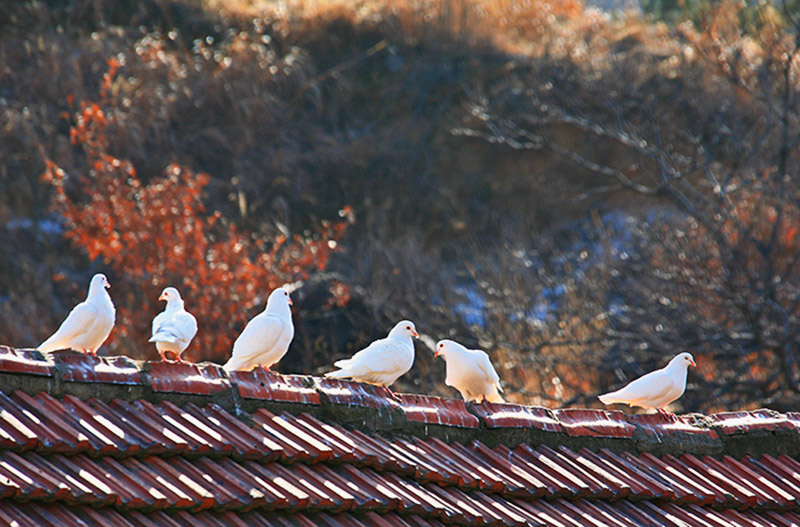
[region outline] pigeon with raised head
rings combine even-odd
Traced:
[[[339,360],[333,364],[339,369],[325,374],[326,377],[342,379],[347,379],[379,385],[387,387],[394,383],[398,378],[410,370],[414,361],[414,346],[412,338],[420,338],[412,321],[404,320],[397,323],[385,338],[377,340],[348,359]]]
[[[111,333],[115,323],[115,308],[110,296],[106,290],[110,285],[105,275],[98,273],[92,277],[86,300],[76,305],[54,334],[38,346],[37,350],[44,352],[50,352],[62,349],[70,349],[94,355]]]
[[[481,350],[472,350],[452,340],[445,339],[439,341],[436,346],[435,357],[443,356],[446,362],[446,375],[445,384],[458,390],[466,402],[493,402],[500,403],[505,402],[499,393],[503,391],[498,374],[494,368],[487,353]]]
[[[277,288],[269,296],[265,310],[250,320],[234,343],[231,358],[223,367],[226,371],[249,371],[256,367],[260,367],[267,371],[285,355],[294,335],[294,329],[291,310],[292,301],[287,290],[283,288]]]
[[[632,381],[627,385],[619,390],[598,396],[599,400],[605,404],[623,403],[632,406],[637,406],[645,408],[654,408],[661,414],[668,414],[665,407],[683,395],[686,387],[688,367],[697,365],[690,353],[682,352],[675,357],[663,368],[646,374]]]
[[[185,309],[183,300],[178,290],[173,287],[166,287],[159,297],[159,301],[166,301],[165,309],[154,318],[152,324],[152,335],[148,342],[154,342],[163,362],[173,356],[174,360],[181,361],[181,355],[188,346],[198,331],[198,325],[195,317]]]

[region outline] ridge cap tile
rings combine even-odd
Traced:
[[[153,392],[167,392],[191,395],[212,395],[233,389],[230,381],[221,366],[209,362],[197,363],[162,361],[149,361],[144,363],[142,370]]]
[[[480,422],[478,418],[468,411],[463,400],[451,399],[446,399],[434,396],[417,394],[403,394],[396,394],[400,409],[404,414],[407,420],[422,423],[476,429],[480,427]]]
[[[60,374],[62,380],[71,381],[118,384],[142,385],[141,371],[134,361],[125,356],[97,356],[72,350],[59,350],[49,354],[52,359],[55,368]]]
[[[485,402],[481,403],[470,403],[469,407],[483,422],[489,428],[532,428],[549,432],[563,432],[562,426],[549,409],[538,406],[528,406],[509,403],[502,403]]]
[[[0,372],[11,373],[20,373],[51,377],[53,377],[53,372],[52,363],[48,360],[47,355],[35,349],[26,348],[24,349],[15,348],[8,346],[0,345]]]
[[[616,438],[632,438],[636,427],[627,420],[626,415],[621,411],[594,409],[567,408],[555,410],[554,414],[567,434],[574,437],[586,436]]]
[[[259,367],[249,371],[237,371],[229,372],[228,376],[242,398],[304,404],[321,405],[320,394],[314,389],[314,382],[311,375],[287,375],[274,372],[267,372]]]
[[[765,430],[772,431],[785,428],[798,428],[800,425],[800,419],[795,423],[792,415],[788,414],[782,414],[774,410],[761,408],[763,409],[723,412],[709,415],[708,417],[711,421],[711,426],[719,430],[726,435],[732,435],[741,434],[757,430]]]
[[[700,435],[707,436],[712,439],[718,439],[719,437],[716,431],[710,427],[705,427],[697,426],[693,423],[698,421],[691,415],[664,415],[657,413],[644,413],[632,415],[625,414],[629,422],[649,435],[661,435],[677,433]]]
[[[392,393],[387,388],[367,383],[323,377],[312,377],[316,389],[327,397],[332,404],[347,405],[380,409],[395,408],[399,405],[392,397]]]

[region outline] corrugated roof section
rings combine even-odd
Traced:
[[[257,511],[285,514],[288,522],[296,521],[296,510],[309,509],[339,515],[395,512],[391,521],[404,526],[407,514],[459,525],[640,525],[642,521],[749,526],[764,516],[759,511],[773,511],[765,525],[796,511],[800,485],[800,463],[787,456],[753,458],[640,455],[528,445],[490,447],[480,442],[448,444],[438,439],[391,439],[351,431],[307,415],[274,414],[262,409],[252,415],[252,425],[246,425],[215,404],[207,405],[114,401],[111,405],[69,396],[62,401],[44,393],[33,397],[18,391],[12,397],[0,396],[0,436],[6,439],[0,458],[0,504],[13,508],[32,521],[64,521],[82,504],[127,520],[133,511],[165,511],[173,516],[210,510],[209,523],[235,511],[238,520]],[[30,504],[39,501],[41,512]]]
[[[153,525],[370,525],[403,527],[428,525],[575,526],[703,525],[710,526],[799,525],[800,460],[780,452],[796,452],[796,416],[763,410],[705,417],[648,415],[634,416],[601,410],[551,410],[504,404],[472,404],[433,397],[390,393],[383,388],[343,381],[253,371],[227,376],[219,367],[153,363],[143,370],[124,360],[62,355],[44,361],[34,353],[0,349],[0,372],[31,380],[26,367],[42,373],[41,364],[51,368],[55,385],[81,384],[83,392],[0,393],[0,525]],[[789,438],[771,454],[707,454],[721,443],[720,436],[733,443],[752,436],[768,441]],[[651,446],[664,438],[684,436],[704,448],[674,455],[631,449],[645,438]],[[379,433],[357,423],[359,411],[387,415]],[[114,386],[124,398],[85,398],[78,393],[97,393],[100,385]],[[559,442],[513,443],[511,437],[547,437],[549,433],[566,439]],[[454,430],[469,440],[462,442],[427,433],[431,430]],[[336,422],[339,405],[357,406],[344,422]],[[267,409],[260,402],[276,403]]]

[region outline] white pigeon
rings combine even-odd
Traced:
[[[684,352],[673,358],[666,367],[646,374],[634,380],[624,387],[616,391],[598,396],[599,400],[604,404],[623,403],[633,406],[637,406],[645,408],[654,408],[661,414],[668,414],[664,408],[669,404],[683,395],[686,386],[688,366],[697,366],[690,353]]]
[[[152,324],[152,335],[148,342],[154,342],[159,353],[162,361],[167,360],[170,353],[177,361],[181,361],[181,355],[188,346],[196,334],[198,329],[196,318],[184,308],[184,302],[178,290],[173,287],[166,287],[159,297],[159,301],[166,301],[166,308],[154,318]]]
[[[226,371],[249,371],[256,367],[260,367],[266,371],[274,364],[278,362],[286,353],[294,335],[294,330],[290,307],[293,303],[287,290],[283,288],[277,288],[269,296],[265,310],[250,320],[234,343],[231,358],[223,367]]]
[[[91,280],[86,300],[75,306],[56,332],[44,342],[38,346],[37,350],[44,352],[50,352],[62,349],[70,349],[94,355],[110,334],[115,324],[115,308],[109,294],[106,290],[110,285],[104,274],[95,274]]]
[[[466,402],[493,402],[500,403],[505,402],[498,392],[503,391],[498,374],[494,368],[487,353],[481,350],[470,350],[456,341],[445,339],[438,342],[436,346],[435,357],[443,356],[446,362],[446,375],[445,384],[458,390]]]
[[[410,370],[414,361],[414,346],[412,337],[420,338],[412,321],[404,320],[397,323],[385,338],[377,340],[348,359],[339,360],[333,364],[338,370],[326,373],[326,377],[342,379],[347,379],[379,385],[387,387],[394,383],[398,378]]]

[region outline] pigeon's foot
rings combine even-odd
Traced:
[[[260,368],[266,373],[270,373],[271,371],[269,367],[262,365],[260,365]]]
[[[657,408],[656,411],[657,409],[658,414],[666,418],[671,418],[669,419],[675,420],[676,418],[675,414],[672,413],[666,410],[661,408]]]
[[[387,387],[386,388],[391,398],[399,403],[402,402],[402,399],[393,391]]]

